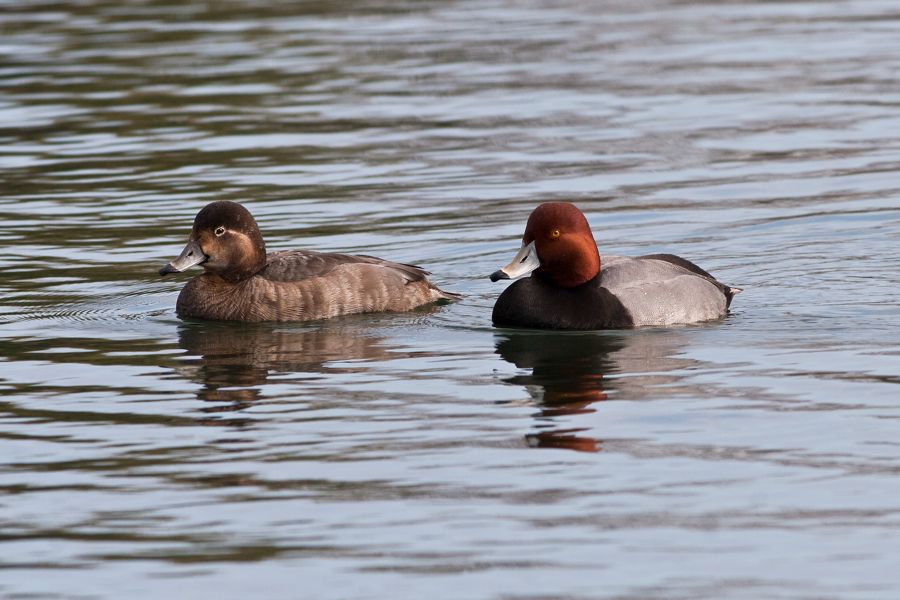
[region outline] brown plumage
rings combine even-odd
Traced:
[[[307,321],[357,313],[407,311],[428,303],[456,300],[458,295],[442,291],[427,280],[427,272],[416,266],[392,262],[369,256],[296,250],[266,253],[265,244],[254,219],[242,205],[221,200],[207,205],[196,216],[189,241],[181,255],[160,270],[161,275],[184,270],[196,264],[201,264],[206,272],[189,281],[178,296],[176,311],[179,316],[248,322],[273,321]]]

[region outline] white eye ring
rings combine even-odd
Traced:
[[[219,226],[214,232],[217,237],[221,236],[225,233],[226,229],[224,226]]]

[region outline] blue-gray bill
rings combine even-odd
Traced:
[[[522,246],[510,263],[501,269],[491,274],[490,278],[493,283],[502,279],[514,279],[528,274],[541,266],[539,258],[538,258],[534,240],[530,243]]]
[[[181,272],[195,265],[204,263],[208,258],[203,252],[198,243],[194,240],[190,240],[185,247],[179,256],[162,267],[159,271],[160,276],[164,276],[170,273]]]

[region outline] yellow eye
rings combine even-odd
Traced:
[[[560,236],[560,230],[556,229],[554,229],[551,233],[551,237],[556,238]]]

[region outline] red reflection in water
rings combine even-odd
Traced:
[[[585,452],[598,452],[601,448],[600,441],[587,435],[577,435],[588,430],[584,428],[557,428],[555,421],[561,417],[595,412],[595,404],[608,398],[603,386],[603,374],[612,367],[609,355],[623,346],[621,340],[615,335],[593,332],[584,334],[511,331],[498,335],[496,348],[501,357],[521,368],[531,368],[531,374],[515,376],[506,380],[512,384],[524,386],[536,401],[540,410],[535,416],[542,431],[525,435],[529,447],[560,448]]]

